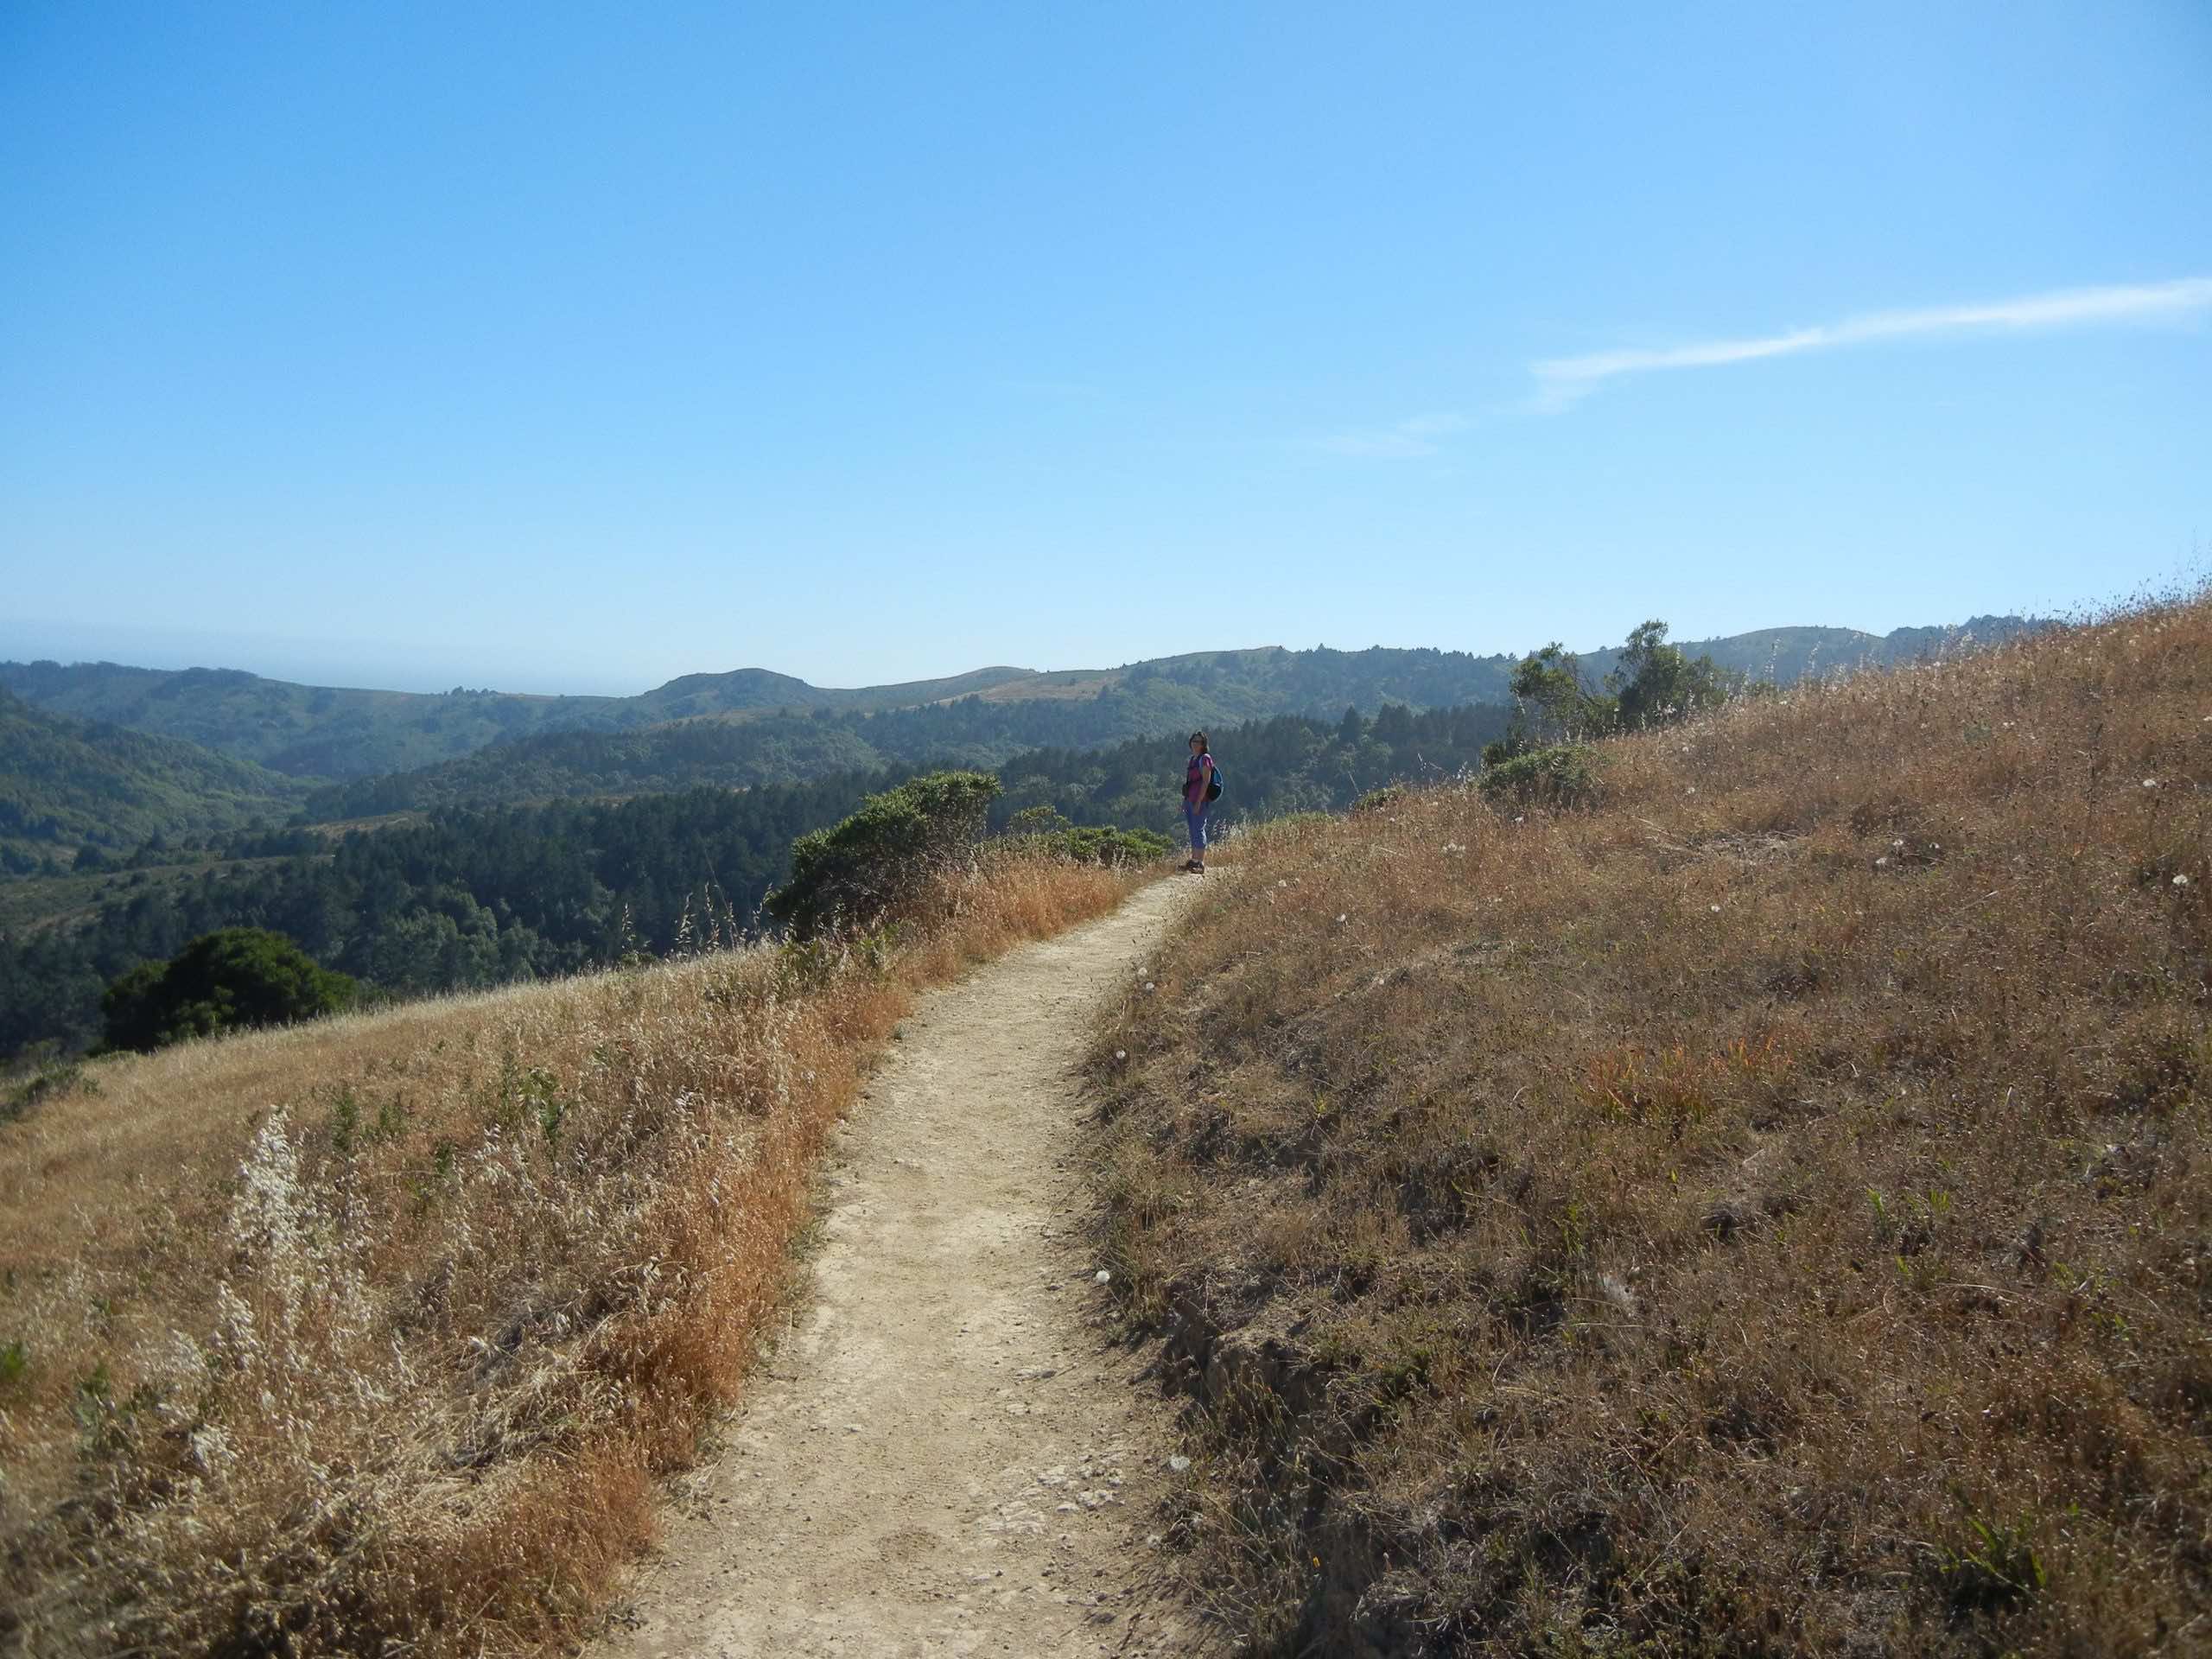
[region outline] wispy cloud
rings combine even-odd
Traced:
[[[1347,429],[1312,440],[1313,446],[1337,454],[1361,458],[1408,459],[1435,455],[1440,450],[1439,440],[1465,429],[1469,423],[1465,416],[1452,412],[1437,412],[1408,418],[1383,427]]]
[[[1715,340],[1664,348],[1618,350],[1541,360],[1529,365],[1539,385],[1539,406],[1551,410],[1565,409],[1612,378],[1654,372],[1709,367],[1904,338],[1989,332],[2027,332],[2103,323],[2135,323],[2174,319],[2212,309],[2212,277],[2193,277],[2163,283],[2069,289],[1998,302],[1874,313],[1770,335]]]

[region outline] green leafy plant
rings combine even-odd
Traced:
[[[289,1023],[343,1010],[356,1001],[357,985],[349,976],[324,969],[287,938],[262,928],[241,927],[221,930],[194,939],[166,964],[143,963],[113,981],[102,1001],[108,1042],[111,1047],[148,1051],[180,1040],[234,1028]]]
[[[1548,804],[1573,806],[1593,804],[1597,795],[1597,781],[1587,749],[1579,745],[1559,745],[1522,752],[1485,769],[1478,785],[1484,798],[1500,804]]]
[[[791,844],[791,877],[766,899],[765,911],[802,940],[834,929],[868,927],[915,896],[930,874],[969,850],[981,836],[990,803],[1001,791],[998,779],[981,772],[950,771],[926,774],[865,798],[859,810],[834,826],[801,836]]]
[[[2029,1522],[2024,1518],[2009,1523],[1968,1510],[1967,1517],[1968,1537],[1963,1548],[1941,1552],[1938,1572],[1956,1615],[2008,1611],[2049,1587],[2048,1572],[2031,1541]]]

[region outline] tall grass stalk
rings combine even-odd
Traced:
[[[1589,747],[1590,802],[1494,804],[1465,786],[1411,791],[1347,820],[1301,820],[1247,837],[1240,880],[1215,886],[1102,1031],[1096,1064],[1109,1103],[1097,1154],[1115,1218],[1106,1245],[1133,1318],[1166,1332],[1217,1480],[1192,1511],[1193,1561],[1234,1626],[1281,1652],[2147,1653],[2202,1646],[2212,1619],[2212,602],[2195,598],[1926,666],[1752,698],[1712,717]]]
[[[916,988],[996,951],[1111,908],[1128,886],[1117,874],[1045,859],[994,859],[935,880],[884,949],[728,949],[563,982],[433,1001],[95,1064],[0,1130],[0,1649],[41,1656],[189,1652],[449,1655],[528,1652],[575,1635],[651,1533],[656,1478],[689,1461],[777,1322],[789,1240],[804,1218],[816,1154]]]

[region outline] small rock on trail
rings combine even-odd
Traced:
[[[1204,1632],[1166,1593],[1152,1510],[1167,1491],[1168,1410],[1153,1393],[1130,1386],[1136,1362],[1108,1342],[1099,1316],[1109,1291],[1071,1224],[1090,1203],[1072,1153],[1081,1112],[1075,1072],[1098,1000],[1126,982],[1185,889],[1163,880],[1138,892],[1116,913],[1047,942],[1021,947],[925,1000],[840,1139],[811,1299],[772,1363],[756,1371],[719,1458],[696,1473],[615,1632],[596,1646],[597,1659],[742,1659],[994,1655],[1185,1655],[1209,1649]]]

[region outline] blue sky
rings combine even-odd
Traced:
[[[1656,614],[1688,637],[1795,621],[1887,627],[2096,601],[2202,564],[2212,516],[2212,6],[2174,3],[1783,6],[213,6],[14,2],[0,10],[0,655],[218,662],[323,682],[624,691],[688,672],[759,664],[830,684],[882,682],[999,663],[1088,666],[1224,645],[1594,645]]]

